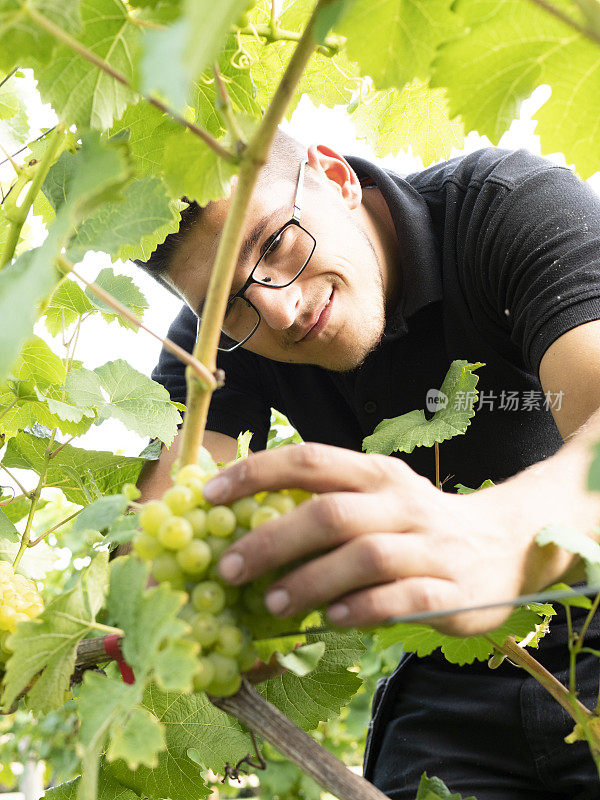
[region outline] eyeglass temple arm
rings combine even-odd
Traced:
[[[298,220],[300,216],[301,210],[302,197],[304,180],[304,175],[305,167],[308,162],[304,159],[300,166],[296,190],[294,200],[293,219]]]

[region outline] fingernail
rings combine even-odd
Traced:
[[[244,566],[244,560],[241,554],[236,552],[225,555],[219,562],[218,571],[223,579],[229,582],[237,580],[241,576]]]
[[[327,615],[332,622],[337,623],[342,622],[349,614],[349,610],[347,605],[343,603],[338,603],[331,606],[327,609]]]
[[[270,612],[274,614],[281,614],[287,609],[290,603],[290,598],[288,592],[284,589],[275,589],[268,593],[265,599],[265,605]]]
[[[207,482],[203,488],[203,493],[206,500],[210,503],[214,504],[219,502],[226,497],[229,487],[229,480],[222,475]]]

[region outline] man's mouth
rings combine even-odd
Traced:
[[[331,308],[334,295],[334,289],[332,288],[331,292],[325,303],[320,306],[309,321],[301,338],[297,339],[297,343],[308,341],[316,337],[324,329],[328,322],[331,315]]]

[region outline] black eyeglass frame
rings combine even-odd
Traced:
[[[292,217],[272,234],[269,238],[269,243],[264,252],[256,263],[242,288],[231,297],[228,301],[225,314],[229,311],[232,303],[238,298],[244,300],[255,312],[257,316],[256,324],[250,333],[241,341],[228,348],[219,346],[218,350],[224,352],[231,352],[246,343],[257,330],[261,321],[260,313],[254,304],[243,295],[250,286],[254,284],[273,289],[285,288],[297,280],[308,264],[314,252],[316,245],[316,240],[312,234],[301,225],[299,221],[302,208],[301,207],[305,168],[308,162],[304,160],[300,165],[295,192]],[[264,281],[254,278],[254,273],[268,253],[271,245],[290,226],[297,226],[311,238],[313,243],[311,250],[302,267],[291,280],[283,284],[273,284],[268,281]]]

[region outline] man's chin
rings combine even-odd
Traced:
[[[352,345],[345,348],[338,346],[325,347],[323,352],[313,363],[328,370],[338,372],[348,372],[357,368],[363,364],[367,357],[375,348],[380,340],[381,336],[368,342],[353,342]]]

